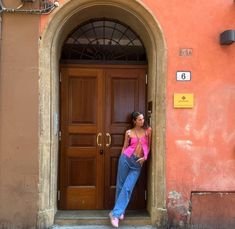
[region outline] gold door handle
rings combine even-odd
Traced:
[[[111,135],[108,133],[106,133],[106,137],[108,137],[108,143],[106,143],[106,147],[109,147],[111,144]]]
[[[97,141],[97,145],[100,147],[102,147],[102,143],[100,143],[99,139],[100,141],[100,137],[102,137],[102,133],[98,133],[96,140]]]

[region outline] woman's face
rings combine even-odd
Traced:
[[[144,117],[141,113],[136,119],[135,122],[135,126],[142,127],[143,127],[144,123]]]

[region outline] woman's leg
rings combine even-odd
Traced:
[[[124,213],[129,202],[131,197],[132,192],[139,176],[141,171],[141,166],[137,164],[134,168],[132,167],[131,167],[121,190],[117,199],[113,211],[112,209],[112,213],[113,217],[117,217],[118,218]]]
[[[117,176],[116,183],[116,191],[115,202],[116,202],[121,191],[124,183],[127,177],[129,170],[128,160],[127,156],[126,156],[122,153],[119,159],[118,166]],[[118,227],[119,225],[119,217],[114,216],[112,210],[109,215],[111,223],[114,227]]]
[[[116,187],[115,202],[116,202],[120,193],[124,183],[127,177],[129,170],[129,168],[127,160],[127,156],[122,153],[119,159],[117,175],[116,183]]]

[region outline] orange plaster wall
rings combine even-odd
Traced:
[[[234,144],[235,136],[235,116],[233,112],[235,105],[235,70],[234,66],[235,52],[235,45],[223,46],[219,45],[219,37],[220,33],[227,29],[235,29],[235,2],[228,0],[222,1],[218,0],[208,1],[191,1],[183,2],[175,0],[169,1],[162,1],[144,1],[153,11],[157,18],[160,22],[167,42],[168,50],[167,109],[167,181],[168,191],[173,189],[184,190],[234,190],[235,184],[233,175],[235,171],[235,148]],[[195,105],[193,109],[173,109],[173,93],[194,93],[195,101]],[[175,76],[177,70],[187,70],[192,72],[192,80],[189,82],[177,82]],[[192,57],[185,57],[179,56],[179,48],[193,48],[193,53]],[[186,196],[190,194],[186,191]]]
[[[162,28],[166,41],[168,50],[167,69],[167,105],[166,116],[167,120],[166,139],[166,161],[167,203],[168,209],[177,211],[177,205],[183,205],[185,214],[189,206],[189,200],[192,191],[230,191],[235,190],[235,117],[234,113],[235,103],[235,69],[234,65],[235,55],[235,44],[228,46],[221,46],[219,43],[219,36],[222,31],[229,29],[235,29],[235,3],[231,0],[196,1],[192,0],[183,1],[175,0],[168,1],[162,0],[143,0],[142,2],[152,11]],[[193,109],[173,109],[173,93],[194,93],[195,103]],[[176,72],[181,70],[192,71],[192,80],[189,82],[176,82]],[[178,55],[180,48],[191,48],[193,52],[192,56],[183,57]],[[41,33],[47,21],[47,16],[42,16],[40,29]],[[63,1],[59,1],[61,6]]]
[[[176,0],[166,1],[155,1],[145,0],[146,5],[152,10],[162,27],[166,39],[168,50],[167,106],[166,162],[167,202],[168,211],[179,211],[179,214],[186,216],[189,208],[191,191],[235,191],[235,117],[234,113],[235,103],[235,70],[234,66],[235,52],[235,44],[228,46],[221,46],[219,43],[219,36],[222,31],[229,29],[235,29],[235,4],[232,0],[194,1],[180,1]],[[194,93],[195,101],[195,105],[193,109],[173,109],[173,93]],[[176,81],[176,72],[180,70],[192,71],[192,78],[191,82],[184,82]],[[185,57],[179,56],[179,52],[180,48],[193,48],[193,55],[190,57]]]
[[[39,121],[38,98],[38,31],[39,17],[36,15],[4,14],[2,16],[1,60],[0,67],[0,228],[35,228],[36,222],[36,217],[35,215],[38,210],[38,186],[39,180],[38,173],[39,169],[38,144],[38,125]]]

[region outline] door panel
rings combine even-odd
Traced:
[[[105,207],[109,209],[113,207],[114,203],[115,195],[116,175],[117,173],[118,159],[120,155],[124,140],[124,134],[127,129],[131,127],[129,126],[130,118],[130,114],[134,111],[140,111],[145,112],[145,87],[146,89],[145,80],[145,69],[111,69],[106,71],[106,113],[105,131],[111,134],[112,144],[106,149],[105,156]],[[140,209],[145,208],[145,182],[143,186],[143,182],[144,176],[146,168],[143,168],[142,175],[133,193],[132,199],[129,205],[129,208],[134,209]]]
[[[61,129],[62,133],[61,146],[61,174],[60,178],[61,199],[61,203],[60,207],[63,209],[99,209],[103,207],[103,160],[103,156],[99,152],[99,148],[96,141],[97,139],[97,133],[102,132],[102,120],[103,112],[102,108],[103,104],[102,96],[103,90],[103,85],[102,70],[92,70],[72,68],[63,68],[62,71],[61,98]]]
[[[108,209],[112,208],[114,203],[116,179],[118,159],[120,155],[124,140],[124,133],[129,127],[129,116],[132,111],[137,110],[145,112],[146,85],[145,84],[145,69],[141,68],[102,68],[98,69],[69,67],[65,67],[60,71],[62,72],[61,95],[61,130],[62,134],[61,143],[60,170],[60,188],[61,194],[60,209]],[[140,209],[145,208],[145,202],[144,193],[146,186],[145,173],[146,170],[144,166],[141,176],[135,189],[129,208],[136,209]]]
[[[75,75],[77,76],[71,76],[69,79],[69,101],[68,106],[69,104],[69,123],[72,124],[95,124],[97,123],[96,116],[97,108],[96,110],[97,102],[97,77],[93,76],[79,76]]]

